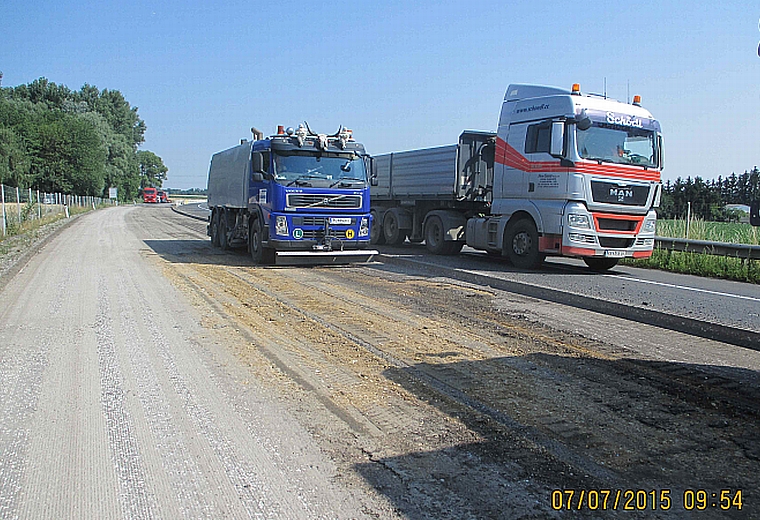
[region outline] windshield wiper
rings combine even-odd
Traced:
[[[366,183],[366,180],[361,178],[342,178],[337,180],[328,187],[332,188],[338,184],[346,183],[346,185],[350,185],[356,182]]]
[[[299,183],[305,179],[320,179],[324,178],[322,176],[318,176],[306,174],[302,174],[304,175],[300,175],[295,179],[286,185],[286,187],[290,187],[294,184]],[[310,185],[310,183],[305,183],[306,185]]]

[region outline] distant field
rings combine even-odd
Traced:
[[[707,222],[700,220],[691,221],[688,238],[686,235],[686,222],[682,220],[657,220],[657,236],[672,238],[683,238],[741,244],[760,245],[760,227],[754,227],[748,224],[713,222]]]

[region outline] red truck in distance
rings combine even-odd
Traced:
[[[143,190],[143,199],[144,203],[158,203],[158,192],[156,188],[152,187],[144,187]]]

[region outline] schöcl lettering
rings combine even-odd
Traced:
[[[607,112],[606,115],[607,123],[612,124],[635,127],[639,128],[643,128],[643,124],[642,120],[630,116],[622,115],[618,115],[612,112]]]

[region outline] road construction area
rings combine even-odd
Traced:
[[[760,518],[760,351],[518,294],[410,263],[384,261],[383,256],[366,265],[306,267],[253,266],[246,252],[212,248],[203,223],[158,206],[125,206],[83,215],[47,241],[0,290],[0,451],[0,518],[531,518]]]

